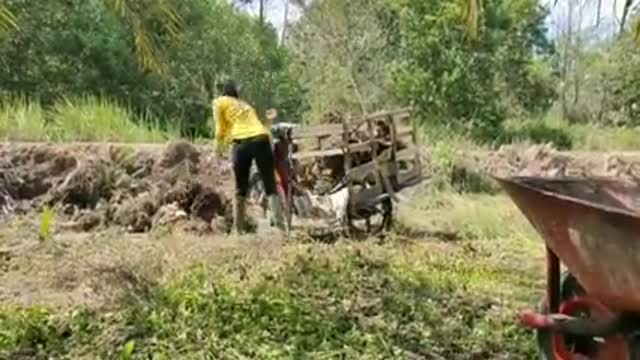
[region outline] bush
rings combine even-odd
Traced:
[[[510,130],[506,130],[505,133],[509,140],[508,142],[531,142],[537,144],[551,143],[555,148],[562,150],[568,150],[573,148],[573,140],[571,135],[567,129],[549,126],[549,125],[543,122],[535,122],[526,124],[518,129]]]

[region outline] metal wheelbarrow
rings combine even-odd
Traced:
[[[610,179],[548,179],[529,177],[495,178],[543,238],[547,249],[547,284],[546,295],[539,311],[527,311],[520,314],[520,320],[523,325],[537,330],[537,339],[542,359],[564,360],[595,359],[617,360],[640,359],[640,264],[640,188]],[[566,268],[565,274],[561,274],[561,262]]]

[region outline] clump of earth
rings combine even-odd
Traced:
[[[232,174],[228,161],[214,156],[210,150],[200,149],[187,142],[178,142],[166,146],[86,145],[46,145],[6,144],[0,145],[0,216],[20,215],[39,210],[46,206],[55,210],[57,215],[63,218],[65,226],[80,231],[90,231],[99,226],[120,226],[131,232],[145,232],[155,227],[179,223],[189,228],[204,232],[212,231],[217,232],[227,231],[230,226],[230,195],[233,191]]]

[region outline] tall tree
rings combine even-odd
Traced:
[[[628,17],[629,14],[633,4],[633,0],[625,0],[625,3],[623,9],[622,17],[620,22],[620,26],[619,33],[623,34]]]
[[[177,36],[182,26],[182,21],[176,12],[173,2],[169,0],[102,0],[103,4],[125,21],[131,30],[134,45],[141,65],[148,70],[162,72],[163,66],[160,57],[160,50],[157,37],[152,29],[156,23],[160,23],[164,31],[173,36]],[[0,5],[0,31],[19,27],[19,21],[13,14],[11,0],[7,0],[8,4]]]
[[[235,0],[235,2],[241,5],[248,5],[256,3],[258,4],[258,12],[259,20],[260,24],[264,24],[265,20],[265,5],[267,4],[264,2],[268,0]]]
[[[370,112],[386,106],[391,100],[386,89],[391,81],[391,67],[394,45],[389,40],[389,29],[380,19],[387,9],[382,1],[374,0],[326,0],[311,3],[306,9],[303,16],[291,29],[289,47],[295,60],[295,66],[300,68],[302,86],[307,90],[310,112],[307,116],[312,120],[318,119],[327,110]]]
[[[409,0],[401,2],[402,12],[401,27],[402,49],[399,70],[395,77],[399,94],[433,123],[442,121],[448,126],[458,126],[462,129],[471,129],[473,133],[486,140],[493,140],[502,133],[500,126],[505,117],[507,106],[502,100],[509,99],[517,106],[529,111],[548,108],[550,95],[549,84],[539,82],[532,71],[534,54],[545,55],[550,47],[546,39],[545,20],[546,13],[536,0],[485,0],[477,7],[456,1],[446,2],[435,0]],[[461,19],[475,12],[474,21],[461,26]],[[465,31],[470,27],[476,27],[474,32]]]

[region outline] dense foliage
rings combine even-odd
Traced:
[[[291,95],[298,92],[285,87],[289,82],[286,71],[286,52],[278,46],[276,33],[274,29],[235,9],[224,0],[195,0],[177,3],[176,10],[185,25],[178,38],[170,37],[161,26],[152,27],[161,50],[160,59],[167,69],[162,73],[146,71],[137,60],[135,49],[136,38],[128,24],[101,0],[56,0],[35,2],[18,0],[8,0],[8,5],[19,21],[19,30],[0,38],[0,95],[20,94],[39,99],[44,106],[52,105],[59,96],[97,95],[110,97],[139,111],[145,111],[180,126],[185,132],[201,135],[209,132],[210,102],[214,82],[222,77],[235,77],[243,86],[243,91],[261,111],[268,106],[291,107]],[[285,89],[286,98],[278,98],[278,89]]]
[[[465,8],[458,2],[445,2],[433,0],[409,0],[400,7],[402,14],[402,60],[397,83],[402,96],[414,103],[423,113],[431,115],[434,119],[452,124],[470,126],[479,136],[493,138],[499,135],[500,125],[509,110],[521,109],[530,112],[544,111],[550,104],[554,90],[534,70],[534,55],[543,56],[548,54],[551,47],[545,35],[544,22],[545,12],[535,0],[508,1],[500,0],[485,1],[477,38],[469,38],[464,25],[459,21]],[[505,105],[508,101],[514,107],[509,109]]]
[[[630,34],[593,42],[586,31],[574,24],[550,37],[546,27],[548,12],[537,0],[486,0],[480,8],[469,7],[474,1],[403,0],[337,0],[291,1],[301,15],[293,22],[286,23],[286,39],[267,20],[234,7],[251,1],[199,0],[146,0],[138,2],[102,0],[60,0],[42,1],[6,0],[3,4],[2,32],[0,36],[0,97],[25,95],[48,109],[62,97],[103,96],[141,113],[162,119],[161,124],[181,129],[184,135],[210,135],[211,102],[217,80],[232,77],[242,84],[242,94],[262,112],[268,107],[278,107],[282,120],[314,122],[329,111],[370,112],[393,106],[413,105],[426,125],[443,125],[485,141],[510,141],[514,139],[550,140],[546,129],[532,127],[524,134],[512,134],[504,128],[504,119],[531,119],[548,113],[554,103],[562,103],[562,116],[573,122],[635,125],[638,109],[636,89],[640,82],[634,67],[640,57]],[[140,51],[146,46],[164,71],[154,71]],[[171,9],[181,25],[166,26],[164,9]],[[118,4],[135,4],[135,16],[125,16]],[[12,21],[7,21],[6,10],[10,10]],[[631,13],[628,24],[637,24]],[[141,28],[150,36],[139,37]]]

